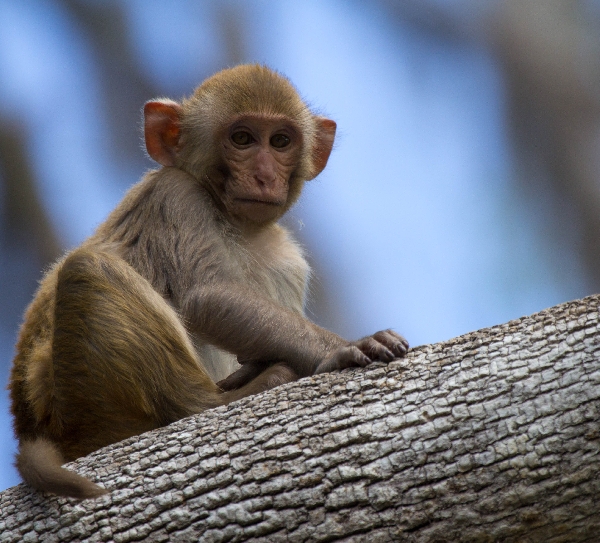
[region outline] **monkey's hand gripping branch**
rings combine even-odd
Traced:
[[[389,362],[396,358],[405,356],[409,347],[407,340],[392,330],[388,329],[363,338],[354,342],[346,342],[347,344],[337,349],[325,357],[323,361],[319,363],[314,372],[315,374],[328,372],[339,369],[358,366],[363,367],[376,360],[384,362]]]
[[[244,373],[254,372],[261,365],[261,361],[283,361],[301,377],[350,367],[365,366],[376,360],[388,362],[395,358],[404,356],[408,349],[408,343],[403,337],[390,330],[381,331],[354,342],[350,342],[333,333],[314,324],[303,316],[264,298],[257,297],[256,292],[233,284],[212,285],[198,290],[190,295],[184,305],[186,317],[202,338],[220,348],[237,355],[240,362],[253,361]],[[226,379],[223,384],[228,387]]]

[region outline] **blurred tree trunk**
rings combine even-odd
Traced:
[[[111,493],[107,497],[83,502],[38,495],[21,484],[0,494],[0,535],[2,541],[123,541],[332,541],[538,542],[543,543],[598,541],[600,524],[598,463],[600,459],[600,296],[593,296],[498,326],[472,333],[447,342],[416,348],[403,360],[365,370],[353,370],[307,378],[118,443],[71,464],[71,468],[101,482]]]
[[[26,245],[37,257],[41,268],[57,258],[62,250],[62,244],[59,240],[41,200],[33,172],[29,166],[25,134],[23,134],[19,124],[15,122],[0,122],[0,168],[3,184],[3,202],[0,229],[4,236],[3,245]]]
[[[522,170],[520,179],[537,201],[545,195],[539,193],[551,188],[555,195],[552,208],[548,213],[554,224],[551,235],[559,235],[563,232],[573,232],[573,223],[582,225],[574,232],[578,250],[590,273],[594,290],[600,290],[600,162],[600,32],[600,12],[594,17],[585,3],[566,0],[509,0],[501,3],[500,13],[493,19],[492,42],[503,64],[508,83],[511,120],[517,153]],[[535,180],[541,171],[551,186]]]
[[[22,128],[22,123],[0,119],[0,295],[2,310],[0,322],[11,335],[15,332],[25,306],[29,302],[41,276],[41,270],[47,266],[61,254],[63,246],[43,204],[34,173],[29,163],[28,148],[28,140]],[[0,374],[7,370],[10,358],[5,356],[0,362]],[[4,327],[0,326],[0,337]]]
[[[141,112],[144,102],[161,94],[145,75],[134,53],[127,29],[127,23],[123,7],[116,2],[88,2],[80,0],[60,0],[70,14],[84,30],[94,53],[96,69],[99,73],[103,101],[101,109],[109,124],[110,138],[108,142],[111,147],[110,153],[111,159],[131,169],[140,171],[148,167],[148,163],[140,149],[141,134],[140,130]]]
[[[526,198],[531,214],[543,213],[543,224],[550,256],[561,245],[569,244],[583,261],[593,291],[600,290],[600,148],[600,10],[595,2],[574,2],[570,0],[499,0],[490,3],[474,0],[446,3],[433,0],[406,0],[402,2],[378,0],[391,15],[449,43],[463,43],[478,48],[489,46],[502,67],[508,93],[508,111],[512,142],[518,170],[515,177]],[[559,255],[555,258],[554,267],[560,270],[561,264]]]

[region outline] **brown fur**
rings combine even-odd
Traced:
[[[202,84],[191,98],[180,103],[166,100],[146,104],[146,139],[149,153],[165,167],[149,173],[130,191],[93,236],[56,264],[44,277],[21,327],[10,383],[15,432],[21,442],[17,465],[24,479],[35,488],[78,498],[98,496],[105,490],[59,466],[63,463],[125,438],[306,375],[354,365],[365,365],[376,359],[388,360],[406,352],[406,341],[389,331],[351,343],[309,322],[302,313],[309,269],[300,249],[286,230],[275,222],[297,199],[304,181],[317,175],[325,166],[333,141],[335,122],[312,115],[285,78],[261,66],[242,66],[217,74]],[[229,134],[239,123],[257,135],[257,144],[233,146]],[[273,150],[269,137],[273,131],[290,135],[290,145]]]

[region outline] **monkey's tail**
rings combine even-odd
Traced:
[[[50,492],[60,496],[82,499],[97,497],[109,492],[78,474],[61,467],[64,462],[63,458],[57,447],[47,439],[38,438],[32,441],[25,441],[20,444],[19,451],[16,457],[16,466],[25,482],[37,490]]]

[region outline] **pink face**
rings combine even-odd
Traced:
[[[299,162],[302,144],[301,133],[288,119],[261,115],[245,115],[231,123],[228,130],[222,137],[222,148],[223,158],[229,173],[224,186],[223,202],[231,216],[244,222],[259,224],[275,220],[284,213],[288,197],[289,181]]]

